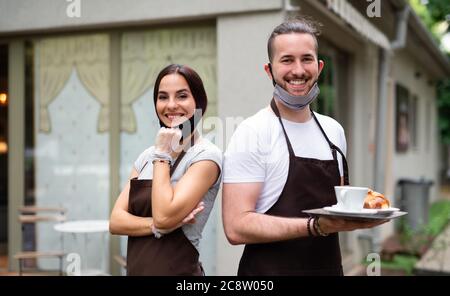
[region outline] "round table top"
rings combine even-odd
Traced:
[[[70,221],[54,225],[55,230],[60,232],[77,233],[84,233],[105,232],[109,232],[109,220],[79,220],[75,221]]]

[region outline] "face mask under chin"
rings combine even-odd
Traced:
[[[160,127],[171,128],[177,128],[181,130],[182,132],[182,137],[179,142],[183,141],[194,132],[196,127],[200,120],[202,116],[200,115],[202,114],[200,109],[198,110],[196,109],[193,115],[187,120],[186,120],[182,123],[176,126],[172,127],[165,125],[163,121],[159,118]]]
[[[295,110],[299,110],[303,109],[316,99],[320,93],[320,88],[319,90],[317,80],[313,85],[309,92],[305,95],[300,95],[298,96],[289,94],[287,91],[277,84],[275,84],[274,92],[273,93],[273,97],[279,100],[282,104],[291,109]]]

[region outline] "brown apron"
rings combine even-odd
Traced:
[[[326,237],[305,237],[283,241],[269,243],[251,244],[246,245],[239,266],[238,275],[343,275],[338,233],[333,233]],[[278,118],[285,136],[289,153],[289,169],[287,181],[278,200],[265,214],[274,216],[307,218],[307,214],[302,213],[302,210],[318,208],[335,204],[336,200],[333,187],[340,184],[340,176],[336,151],[343,155],[344,183],[348,185],[348,170],[346,160],[342,152],[328,138],[313,112],[311,113],[330,147],[334,160],[321,160],[294,156],[294,152],[281,119],[279,111],[273,99],[270,106]]]
[[[186,236],[181,227],[172,232],[164,235],[158,239],[153,235],[137,237],[128,236],[127,259],[127,275],[131,276],[156,275],[160,276],[167,275],[182,275],[186,276],[203,275],[199,260],[199,253]],[[130,180],[129,202],[129,206],[128,210],[131,214],[142,217],[152,217],[151,197],[152,185],[152,180],[141,180],[134,178]],[[170,171],[170,176],[172,175],[185,153],[184,150],[179,156]]]

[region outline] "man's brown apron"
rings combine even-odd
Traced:
[[[158,239],[152,235],[137,237],[128,236],[127,261],[127,275],[131,276],[138,275],[157,275],[161,276],[166,275],[183,275],[187,276],[198,275],[202,275],[202,270],[199,263],[199,253],[189,240],[184,234],[181,227],[172,232],[163,236]],[[142,217],[152,217],[151,197],[152,189],[152,180],[140,180],[134,178],[130,180],[129,202],[129,206],[128,210],[131,214]],[[170,171],[171,177],[185,153],[184,150],[179,156]]]
[[[338,233],[333,233],[326,237],[307,237],[270,243],[252,244],[246,245],[239,266],[238,275],[343,275]],[[285,136],[289,153],[289,169],[287,181],[278,200],[265,214],[274,216],[307,218],[307,214],[302,213],[302,210],[318,208],[335,204],[336,200],[333,187],[340,184],[340,176],[336,151],[342,155],[344,171],[344,183],[348,186],[348,171],[345,156],[328,138],[313,112],[311,113],[330,147],[334,160],[320,160],[295,156],[293,149],[281,119],[279,111],[273,99],[270,106],[278,118]]]

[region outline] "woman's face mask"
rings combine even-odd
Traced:
[[[202,117],[202,110],[200,109],[196,109],[191,117],[187,120],[177,126],[173,127],[172,128],[179,128],[182,132],[182,136],[181,141],[184,141],[187,137],[193,133],[196,128]],[[161,127],[171,128],[165,124],[164,123],[158,116],[159,122]]]

